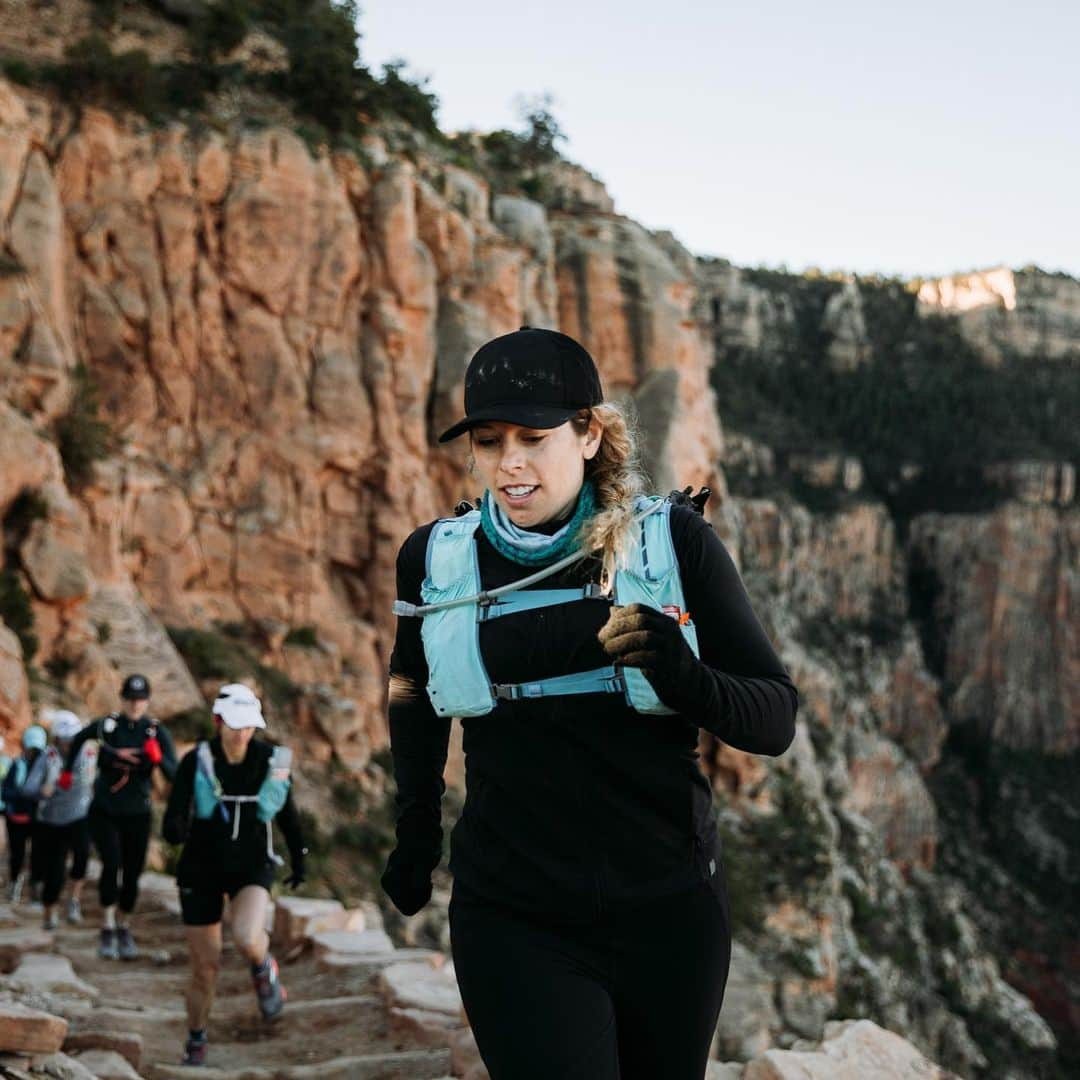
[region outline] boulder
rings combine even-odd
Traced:
[[[121,1055],[135,1071],[139,1070],[143,1048],[143,1040],[139,1034],[108,1031],[89,1031],[69,1034],[62,1045],[65,1053],[82,1057],[89,1051]]]
[[[867,1020],[833,1022],[826,1025],[824,1040],[817,1050],[769,1050],[749,1063],[742,1074],[742,1080],[865,1080],[869,1077],[879,1080],[948,1080],[955,1076],[927,1059],[911,1044],[899,1036]]]
[[[68,1029],[67,1021],[57,1016],[13,1002],[0,1002],[0,1052],[38,1053],[53,1054],[61,1049]]]
[[[0,931],[0,974],[8,974],[14,971],[25,954],[52,948],[54,940],[53,933],[42,931],[28,931],[24,929]]]
[[[76,975],[69,960],[64,956],[42,953],[26,953],[20,960],[14,971],[8,978],[9,982],[31,991],[64,996],[82,997],[92,1001],[100,996],[99,990]]]
[[[363,932],[367,927],[364,912],[358,909],[346,910],[340,902],[333,900],[302,897],[283,897],[276,901],[273,930],[273,937],[277,946],[287,951],[321,933],[329,931]]]
[[[113,1050],[93,1049],[78,1054],[75,1060],[99,1080],[140,1080],[140,1075],[125,1056]]]

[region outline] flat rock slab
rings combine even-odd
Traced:
[[[381,971],[378,980],[379,987],[388,1005],[402,1009],[416,1009],[426,1012],[441,1013],[454,1018],[462,1016],[462,1002],[451,964],[439,968],[433,968],[427,963],[413,962],[390,965]]]
[[[367,968],[374,971],[394,963],[407,962],[425,962],[434,967],[440,967],[445,961],[444,955],[434,950],[419,948],[402,948],[382,953],[341,953],[331,952],[320,955],[317,960],[319,970],[327,972],[348,969]]]
[[[82,1031],[75,1033],[69,1033],[63,1045],[64,1052],[74,1056],[84,1051],[105,1051],[118,1054],[125,1058],[134,1070],[139,1070],[143,1049],[143,1039],[138,1034],[108,1031]]]
[[[81,997],[94,1002],[100,995],[98,989],[80,978],[74,973],[70,960],[63,956],[44,953],[26,953],[21,959],[17,967],[7,980],[11,984],[17,984],[30,990],[51,994]]]
[[[53,1054],[60,1050],[68,1030],[68,1022],[60,1017],[12,1002],[2,1002],[0,1006],[0,1052],[15,1052]]]
[[[80,1053],[74,1058],[99,1080],[141,1080],[140,1074],[132,1066],[126,1057],[112,1050],[92,1049]]]
[[[388,935],[383,930],[366,930],[358,932],[345,930],[334,930],[316,933],[312,938],[317,958],[330,953],[349,954],[384,954],[394,950],[394,944]]]
[[[7,974],[13,971],[24,954],[28,952],[41,952],[50,950],[54,944],[54,934],[43,931],[29,931],[25,929],[0,931],[0,974]]]

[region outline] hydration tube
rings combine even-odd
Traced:
[[[393,613],[400,617],[419,617],[457,606],[490,602],[504,595],[532,585],[549,577],[585,558],[588,552],[583,549],[579,549],[550,566],[509,584],[468,596],[426,605],[416,605],[397,599],[393,605]],[[632,524],[636,525],[664,506],[665,499],[657,499],[646,509],[634,517]]]

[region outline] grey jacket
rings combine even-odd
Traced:
[[[54,826],[68,825],[87,816],[92,797],[97,758],[97,743],[89,742],[82,747],[73,764],[73,781],[70,790],[64,790],[55,785],[63,766],[63,757],[54,746],[49,746],[44,755],[45,785],[53,787],[53,794],[39,803],[38,819],[41,823]]]

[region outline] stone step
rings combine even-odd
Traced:
[[[449,1050],[429,1049],[342,1056],[311,1064],[284,1066],[221,1068],[209,1066],[199,1070],[199,1080],[434,1080],[447,1074],[450,1064]],[[156,1064],[147,1069],[145,1075],[151,1080],[191,1080],[191,1070],[180,1066]]]

